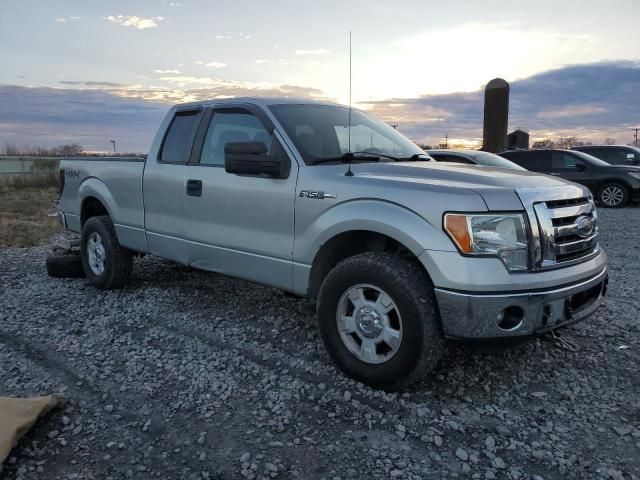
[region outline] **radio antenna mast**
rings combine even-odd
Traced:
[[[345,176],[352,176],[354,175],[351,169],[351,162],[353,156],[351,146],[351,124],[352,102],[352,33],[353,32],[349,31],[349,98],[348,121],[348,150],[347,154],[348,170],[345,174]]]

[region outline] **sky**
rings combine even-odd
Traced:
[[[632,140],[632,128],[640,125],[640,1],[632,0],[593,1],[541,0],[534,2],[397,0],[393,2],[328,0],[214,1],[194,0],[66,1],[0,0],[0,143],[54,145],[76,141],[89,150],[108,150],[111,137],[117,140],[121,150],[145,152],[168,106],[183,101],[244,95],[320,98],[347,104],[349,96],[348,37],[352,30],[352,88],[354,105],[399,126],[400,131],[416,142],[438,144],[446,134],[454,143],[478,145],[482,134],[482,88],[491,78],[502,77],[511,83],[510,129],[524,128],[536,139],[573,135],[596,143],[609,136],[624,144]]]

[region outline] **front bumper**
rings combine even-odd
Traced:
[[[439,288],[435,290],[445,337],[457,339],[485,339],[527,336],[543,332],[578,322],[590,316],[602,303],[607,290],[608,274],[606,267],[597,274],[585,280],[566,286],[541,291],[497,293],[465,293]]]

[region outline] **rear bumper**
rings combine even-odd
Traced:
[[[546,290],[527,292],[490,293],[472,294],[436,288],[436,295],[445,337],[457,339],[484,339],[529,336],[575,323],[585,319],[598,309],[602,302],[606,293],[608,274],[606,267],[597,274],[589,278],[573,284]]]

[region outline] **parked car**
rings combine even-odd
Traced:
[[[532,150],[518,150],[502,152],[500,155],[520,165],[529,170],[556,176],[581,184],[589,188],[596,198],[603,206],[613,208],[623,207],[631,201],[636,202],[640,200],[640,167],[630,166],[612,165],[604,161],[580,151],[553,149]]]
[[[581,151],[593,156],[613,165],[636,165],[640,164],[640,148],[627,145],[618,145],[614,146],[610,145],[591,145],[587,146],[577,146],[572,148],[572,150]]]
[[[524,171],[458,165],[454,168],[432,161],[420,148],[386,124],[357,109],[305,100],[248,98],[204,101],[172,107],[160,127],[146,159],[71,158],[62,160],[63,185],[58,209],[62,226],[81,234],[81,261],[89,283],[103,289],[121,287],[129,278],[135,253],[152,254],[200,269],[250,280],[315,300],[321,337],[331,357],[345,373],[368,384],[396,388],[422,379],[438,362],[444,350],[444,339],[482,339],[529,336],[583,320],[599,307],[606,291],[608,258],[598,242],[597,212],[586,188],[560,179]]]
[[[520,170],[526,170],[526,169],[498,155],[487,152],[472,150],[459,150],[440,149],[436,150],[428,150],[427,152],[434,160],[441,162],[445,162],[469,164],[483,165],[487,166]]]

